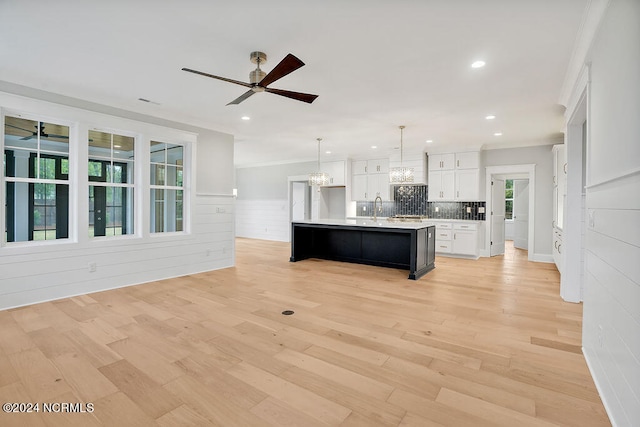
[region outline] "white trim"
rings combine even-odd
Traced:
[[[485,245],[485,249],[484,253],[490,253],[491,239],[491,216],[490,212],[492,200],[491,181],[493,175],[498,175],[514,173],[527,173],[529,181],[529,197],[528,252],[528,260],[532,261],[536,261],[534,252],[535,242],[535,164],[525,164],[521,165],[512,165],[492,166],[486,167],[486,178],[485,182],[486,192],[486,207],[487,211],[486,216]]]
[[[196,196],[201,197],[218,197],[232,198],[236,197],[232,194],[213,193],[199,192],[200,193],[195,193]]]
[[[546,254],[534,254],[532,258],[529,259],[536,262],[549,263],[555,263],[555,262],[552,255]]]
[[[562,271],[560,287],[560,294],[564,301],[577,303],[582,301],[584,274],[583,269],[584,239],[582,227],[585,214],[582,199],[584,190],[583,175],[588,176],[588,171],[583,171],[583,165],[588,169],[588,162],[582,162],[588,155],[590,121],[589,116],[589,66],[585,66],[582,71],[581,78],[575,87],[575,91],[571,97],[575,104],[570,105],[571,109],[567,111],[567,118],[565,136],[566,162],[568,166],[566,172],[566,204],[563,214],[563,245],[566,250],[562,260]],[[587,141],[586,145],[583,150],[583,140]],[[586,129],[582,128],[586,120]]]
[[[640,173],[640,168],[636,168],[629,171],[623,172],[622,174],[608,178],[599,182],[587,185],[584,189],[592,190],[600,186],[611,183],[628,178]]]
[[[581,350],[587,364],[588,369],[596,387],[599,396],[602,402],[610,422],[611,422],[614,427],[617,425],[614,420],[612,412],[607,398],[608,394],[604,392],[600,382],[600,376],[596,374],[595,370],[593,368],[593,364],[589,355],[584,346],[582,346]]]
[[[569,123],[574,122],[576,118],[574,117],[584,99],[587,95],[586,89],[590,81],[590,65],[585,65],[582,69],[578,78],[578,80],[574,86],[574,91],[570,95],[569,99],[568,99],[564,116],[568,124]]]

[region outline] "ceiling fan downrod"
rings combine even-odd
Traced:
[[[254,71],[250,72],[249,79],[251,84],[256,85],[262,81],[266,75],[266,73],[260,69],[260,64],[267,61],[267,56],[264,52],[255,51],[250,53],[250,58],[251,62],[256,64],[257,68]]]

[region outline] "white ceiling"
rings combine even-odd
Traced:
[[[290,0],[249,1],[181,0],[121,0],[99,1],[63,0],[0,0],[0,80],[129,110],[234,134],[236,166],[316,160],[316,137],[323,137],[323,159],[386,156],[399,146],[399,125],[405,125],[404,150],[442,151],[461,145],[492,147],[531,145],[554,142],[563,130],[562,107],[557,103],[587,0],[334,0],[314,1]],[[241,86],[180,71],[186,67],[246,82],[255,66],[248,59],[252,50],[267,52],[268,62],[261,67],[268,72],[289,52],[307,64],[269,87],[320,95],[312,105],[267,93],[258,93],[237,106],[225,106],[247,89]],[[473,69],[469,65],[478,58],[487,62],[485,68]],[[496,114],[495,121],[484,120],[487,114]],[[140,102],[143,97],[158,104]]]

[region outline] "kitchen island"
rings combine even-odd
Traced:
[[[338,220],[329,219],[313,221],[292,221],[291,246],[291,263],[310,258],[316,258],[394,268],[409,269],[409,279],[416,280],[435,268],[435,226],[429,223],[419,222],[392,222],[385,220],[362,219],[352,220]]]

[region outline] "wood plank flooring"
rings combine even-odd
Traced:
[[[288,262],[290,248],[288,243],[237,239],[237,267],[45,303],[0,312],[0,402],[76,402],[93,404],[94,412],[62,413],[9,413],[0,413],[0,426],[441,426],[605,426],[610,425],[580,350],[582,305],[563,302],[559,296],[559,275],[554,265],[527,262],[526,253],[509,246],[504,256],[474,261],[437,257],[435,270],[417,281],[406,280],[407,271],[311,259],[295,263]],[[294,315],[281,315],[282,310],[294,310]]]

